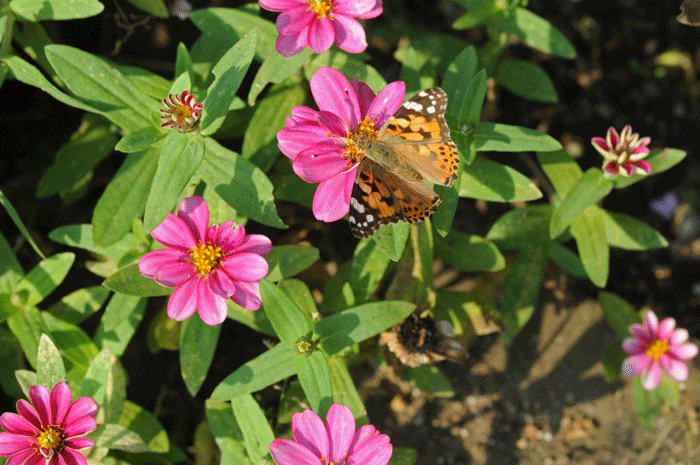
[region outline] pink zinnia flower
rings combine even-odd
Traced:
[[[312,51],[319,54],[327,51],[334,42],[343,50],[350,53],[359,53],[364,51],[367,47],[365,32],[362,26],[355,18],[365,19],[376,17],[382,13],[382,0],[259,0],[260,5],[267,10],[283,12],[277,18],[276,24],[279,35],[276,42],[276,50],[284,56],[296,55],[308,45]]]
[[[175,129],[181,132],[187,132],[193,130],[198,125],[203,104],[196,101],[196,97],[188,91],[183,91],[181,95],[177,95],[169,94],[168,98],[162,100],[167,108],[159,110],[162,112],[161,119],[165,120],[161,127],[169,126],[171,129]]]
[[[310,81],[311,91],[320,111],[302,106],[295,107],[292,111],[292,116],[286,119],[287,126],[277,133],[278,145],[283,154],[293,160],[293,169],[305,181],[313,183],[319,182],[313,201],[313,213],[317,219],[327,222],[338,220],[348,213],[350,198],[359,163],[365,156],[364,152],[375,137],[379,128],[396,112],[403,102],[406,85],[400,81],[390,83],[376,95],[366,84],[355,79],[351,84],[343,74],[333,68],[323,67],[314,74]]]
[[[686,342],[689,336],[688,331],[684,329],[675,329],[675,320],[667,317],[660,322],[652,311],[647,311],[644,316],[644,324],[632,324],[629,329],[634,337],[624,339],[623,348],[630,356],[623,362],[622,371],[626,376],[634,376],[642,373],[642,386],[649,391],[655,389],[659,382],[663,371],[672,379],[679,382],[688,379],[688,369],[684,361],[691,359],[698,353],[698,346],[692,343]]]
[[[386,465],[391,457],[393,449],[388,436],[380,433],[371,425],[365,425],[356,430],[354,418],[349,408],[340,404],[333,404],[328,411],[325,424],[315,412],[307,410],[293,414],[292,427],[294,440],[280,438],[274,440],[270,446],[270,451],[275,464],[281,465]]]
[[[17,402],[16,406],[18,414],[4,412],[0,417],[0,424],[6,432],[0,433],[0,456],[8,456],[7,465],[44,465],[48,459],[48,465],[59,465],[72,464],[87,465],[86,458],[76,450],[93,446],[93,441],[80,436],[96,429],[96,422],[94,416],[98,407],[92,398],[82,397],[71,403],[72,396],[70,388],[65,382],[58,382],[50,392],[42,385],[32,386],[29,391],[30,403],[22,399]]]
[[[591,139],[591,141],[596,150],[604,157],[603,169],[605,177],[609,178],[619,173],[627,177],[631,176],[635,172],[642,174],[648,174],[652,171],[649,163],[643,160],[649,153],[648,144],[652,141],[650,137],[639,138],[639,133],[632,134],[632,130],[630,125],[625,125],[620,136],[613,127],[608,128],[606,139],[595,137]]]
[[[230,299],[248,310],[258,310],[261,305],[258,281],[267,275],[269,265],[261,255],[270,252],[272,247],[270,239],[262,235],[246,235],[243,227],[230,220],[219,225],[209,226],[209,211],[206,202],[198,195],[183,200],[179,206],[177,215],[171,214],[151,233],[152,237],[167,247],[147,253],[139,260],[139,270],[144,276],[155,279],[160,285],[176,288],[169,300],[167,309],[168,317],[181,322],[197,310],[203,321],[211,326],[222,323],[228,314],[226,300]]]

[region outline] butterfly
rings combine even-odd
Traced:
[[[447,96],[441,88],[435,87],[421,91],[405,103],[380,127],[375,139],[370,142],[359,165],[350,199],[349,222],[351,233],[358,238],[369,237],[382,225],[404,221],[410,223],[422,221],[437,209],[441,199],[425,181],[450,187],[458,176],[459,157],[456,146],[450,137],[450,131],[444,116],[447,104]]]
[[[677,21],[683,24],[693,26],[700,26],[700,0],[684,0],[680,7],[682,12],[676,17]]]

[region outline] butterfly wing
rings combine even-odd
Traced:
[[[402,172],[400,167],[394,170],[390,170],[366,157],[360,162],[350,201],[349,223],[352,234],[357,238],[370,237],[381,225],[403,221],[411,223],[421,221],[434,212],[441,201],[440,197],[426,184],[417,179],[408,172]]]
[[[459,158],[456,146],[450,137],[450,131],[444,116],[447,104],[447,96],[441,88],[435,87],[421,91],[401,106],[397,111],[380,129],[367,155],[384,165],[391,166],[391,164],[408,165],[423,178],[433,183],[449,186],[453,184],[457,177]]]

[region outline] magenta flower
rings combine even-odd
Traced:
[[[685,381],[688,376],[688,369],[684,361],[691,359],[698,353],[698,346],[692,343],[686,342],[689,336],[688,331],[684,329],[675,329],[675,320],[671,318],[666,318],[659,322],[655,314],[649,310],[644,314],[644,324],[631,324],[629,330],[634,337],[624,339],[623,348],[630,356],[623,363],[621,372],[627,376],[635,376],[642,373],[642,385],[646,390],[650,391],[656,388],[664,371],[674,381]]]
[[[139,260],[139,270],[144,276],[155,279],[160,285],[176,288],[169,300],[167,309],[168,317],[181,322],[197,310],[203,321],[211,326],[222,323],[227,315],[227,300],[231,299],[241,306],[250,310],[258,310],[261,305],[258,281],[267,275],[268,265],[262,255],[269,253],[272,247],[270,239],[262,235],[246,235],[243,227],[230,220],[219,225],[209,226],[209,209],[202,197],[195,196],[184,199],[179,206],[177,215],[171,214],[150,234],[155,240],[168,247],[147,253]]]
[[[606,178],[608,178],[619,173],[627,177],[631,176],[635,172],[642,174],[648,174],[652,171],[649,163],[643,160],[649,153],[648,145],[651,141],[650,137],[639,139],[639,134],[633,133],[630,125],[625,125],[620,136],[613,127],[608,128],[606,139],[598,137],[591,138],[591,141],[596,150],[604,157],[603,171]]]
[[[68,464],[87,465],[86,458],[76,450],[95,445],[93,441],[80,436],[96,429],[96,422],[94,416],[98,407],[92,398],[82,397],[71,403],[72,395],[71,390],[65,382],[58,382],[49,393],[45,385],[32,386],[29,391],[30,403],[22,399],[17,402],[16,406],[18,414],[4,412],[0,417],[0,424],[6,432],[0,433],[0,456],[8,456],[7,465],[45,465],[64,465]]]
[[[317,414],[311,410],[293,414],[292,427],[294,440],[279,438],[274,440],[270,446],[271,457],[277,465],[386,465],[391,457],[393,449],[388,436],[380,433],[371,425],[365,425],[356,430],[354,418],[349,408],[340,404],[333,404],[328,411],[325,425]]]
[[[187,132],[193,130],[198,124],[203,104],[196,101],[196,97],[188,91],[183,91],[181,95],[177,95],[169,94],[168,98],[162,100],[167,108],[159,110],[162,112],[161,119],[165,120],[161,127],[169,126],[171,129],[175,129],[181,132]]]
[[[293,160],[293,169],[305,181],[319,184],[314,197],[312,208],[315,218],[330,223],[348,214],[350,198],[359,163],[365,156],[364,152],[377,134],[377,130],[396,112],[403,102],[406,85],[400,81],[390,83],[376,95],[366,84],[355,79],[351,84],[339,71],[324,66],[314,74],[310,81],[311,90],[320,112],[300,105],[292,110],[292,116],[286,119],[287,126],[277,133],[278,145],[283,154]]]
[[[382,0],[259,0],[260,5],[266,10],[282,12],[277,19],[276,24],[279,35],[276,42],[276,50],[284,56],[292,56],[297,54],[308,45],[312,51],[319,54],[327,51],[334,42],[343,50],[350,53],[359,53],[364,51],[367,47],[365,32],[362,26],[355,18],[365,19],[376,17],[382,13]]]

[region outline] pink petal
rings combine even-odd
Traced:
[[[276,26],[278,32],[285,35],[294,34],[309,26],[309,25],[316,16],[315,12],[306,5],[302,5],[297,7],[286,10],[277,17]]]
[[[71,390],[65,382],[58,382],[53,388],[50,395],[51,407],[51,423],[55,425],[60,424],[64,421],[65,416],[71,404]]]
[[[6,432],[26,436],[32,436],[40,430],[31,423],[19,415],[7,412],[0,415],[0,425]]]
[[[361,24],[355,19],[348,16],[337,14],[334,18],[333,24],[335,41],[341,49],[349,53],[359,53],[365,51],[367,47],[366,34]]]
[[[177,321],[181,321],[189,317],[195,312],[197,303],[197,297],[196,292],[198,279],[204,279],[197,277],[187,281],[175,289],[168,302],[167,309],[167,313],[170,318]]]
[[[66,465],[87,465],[87,461],[85,457],[81,453],[74,451],[70,449],[65,448],[61,451],[60,455]]]
[[[608,145],[606,140],[600,137],[592,137],[591,141],[595,148],[600,152],[604,154],[607,154],[611,149]]]
[[[646,369],[652,363],[652,359],[646,355],[636,355],[626,358],[622,365],[621,370],[624,375],[629,377],[637,375]]]
[[[355,183],[355,179],[357,175],[357,168],[353,168],[353,169],[344,174],[340,176],[343,187],[344,199],[344,203],[349,205],[350,200]]]
[[[637,339],[631,338],[627,338],[622,342],[622,347],[625,352],[632,355],[637,355],[645,353],[649,343]]]
[[[330,135],[335,135],[345,137],[348,135],[348,127],[347,123],[334,113],[326,111],[320,111],[318,119],[321,125],[326,131],[326,138],[319,143],[323,143],[329,140]],[[335,138],[330,140],[334,142]]]
[[[386,465],[389,461],[393,452],[393,448],[387,435],[381,434],[364,442],[357,450],[353,450],[350,460],[348,460],[347,465]]]
[[[73,449],[81,449],[86,447],[90,447],[94,446],[94,442],[90,439],[82,437],[76,437],[72,438],[68,438],[65,442],[66,447]]]
[[[195,266],[191,263],[169,263],[159,268],[158,269],[153,277],[154,280],[165,287],[179,287],[192,278],[197,274]]]
[[[670,336],[668,340],[671,347],[680,344],[684,343],[688,339],[689,335],[688,330],[681,328],[674,330]]]
[[[603,171],[608,174],[613,175],[618,174],[619,172],[619,166],[616,161],[611,161],[606,163],[603,167]]]
[[[352,82],[351,85],[354,89],[359,101],[361,116],[363,118],[367,116],[369,108],[374,100],[376,96],[372,90],[366,83],[358,81],[356,77]]]
[[[685,363],[663,354],[660,358],[661,367],[666,374],[672,379],[679,382],[685,381],[688,377],[688,368]]]
[[[675,328],[676,323],[673,318],[668,317],[664,319],[659,323],[659,327],[657,337],[662,340],[669,340]]]
[[[8,456],[29,448],[36,444],[35,440],[26,436],[17,435],[7,432],[0,432],[0,456]]]
[[[649,174],[651,171],[651,166],[647,161],[641,160],[633,163],[631,164],[635,167],[636,167],[637,171],[642,173]]]
[[[64,424],[69,424],[82,416],[94,417],[97,410],[97,406],[94,400],[89,397],[81,397],[72,403],[64,420]]]
[[[224,252],[227,253],[238,248],[244,240],[245,236],[245,228],[241,225],[237,225],[232,221],[227,221],[218,228],[216,235],[211,242],[221,247]]]
[[[268,271],[268,263],[264,258],[257,254],[243,252],[245,253],[239,253],[225,257],[221,261],[222,268],[233,280],[248,281],[258,281],[266,276]]]
[[[246,235],[243,241],[234,251],[238,253],[243,252],[256,253],[254,254],[264,255],[268,253],[272,250],[272,244],[270,239],[266,236],[257,234]]]
[[[351,451],[360,448],[364,442],[380,434],[373,425],[364,425],[356,430],[351,446]]]
[[[356,17],[356,16],[364,14],[374,9],[375,8],[376,0],[335,0],[334,3],[335,8],[334,13],[339,14]]]
[[[656,338],[658,336],[659,322],[657,317],[653,311],[649,310],[644,314],[643,321],[644,325],[647,329],[648,333]]]
[[[188,226],[193,233],[196,243],[200,243],[204,242],[207,229],[209,225],[209,210],[207,204],[201,196],[193,196],[183,200],[178,207],[178,215]]]
[[[278,438],[273,441],[270,446],[270,452],[274,461],[278,465],[319,465],[319,461],[320,457],[313,454],[309,449],[288,439]]]
[[[300,413],[298,412],[294,414],[292,424],[293,436],[296,442],[310,450],[317,457],[329,457],[329,440],[326,428],[318,415],[311,410],[307,409]]]
[[[36,450],[32,448],[28,448],[17,453],[13,455],[7,459],[6,465],[43,465],[45,460],[43,456],[36,451]]]
[[[311,108],[307,106],[297,106],[292,109],[292,117],[295,122],[299,124],[313,124],[318,122],[318,111]]]
[[[259,286],[259,282],[252,282],[238,281],[236,284],[236,289],[231,298],[235,303],[248,310],[258,310],[261,306],[261,300]]]
[[[368,111],[368,115],[375,123],[375,127],[381,127],[399,108],[402,104],[405,94],[405,83],[401,81],[396,81],[389,84],[380,91],[372,103]]]
[[[19,415],[33,425],[37,430],[41,429],[41,421],[37,414],[35,409],[24,399],[19,399],[16,404],[16,408]]]
[[[631,334],[635,337],[644,341],[649,342],[655,338],[655,335],[649,333],[648,329],[644,326],[638,323],[633,323],[635,324],[630,325],[629,330]]]
[[[631,155],[642,154],[648,154],[650,151],[648,147],[644,146],[638,146],[638,147],[634,149],[631,153]],[[643,158],[641,157],[636,157],[639,158]]]
[[[64,432],[70,437],[83,435],[87,433],[96,429],[96,423],[95,419],[89,416],[83,416],[66,425]]]
[[[312,21],[309,27],[308,38],[308,44],[312,51],[319,54],[326,52],[332,45],[335,39],[335,34],[333,26],[329,17],[325,17]]]
[[[46,387],[42,385],[31,386],[29,390],[29,396],[31,403],[39,418],[42,426],[46,426],[50,424],[50,396]]]
[[[320,110],[332,112],[336,114],[352,128],[356,128],[360,119],[360,111],[358,99],[352,87],[347,79],[341,72],[329,67],[323,67],[314,73],[310,80],[310,86],[312,94]]]
[[[658,362],[653,362],[646,371],[642,373],[641,377],[642,385],[645,390],[650,391],[656,388],[660,380],[662,374],[662,370]]]
[[[318,125],[299,125],[292,128],[284,128],[277,132],[278,146],[282,153],[293,161],[299,153],[309,147],[321,143],[327,139],[328,133],[327,129]]]
[[[329,409],[326,418],[326,428],[330,441],[330,445],[328,460],[335,462],[340,462],[345,459],[355,434],[355,420],[353,415],[349,408],[344,405],[338,404],[333,404]]]
[[[681,343],[683,344],[674,345],[669,349],[668,353],[674,357],[680,360],[688,360],[694,358],[698,353],[698,346],[692,343]]]
[[[188,254],[176,249],[166,248],[164,249],[158,249],[148,253],[141,257],[138,264],[140,273],[146,277],[153,278],[159,268],[163,266],[175,263],[187,261],[191,256]]]
[[[365,19],[374,18],[380,15],[383,11],[382,0],[375,0],[374,6],[366,12],[361,14],[352,15],[359,19]]]
[[[337,176],[337,177],[329,179],[320,183],[315,193],[312,206],[312,210],[316,218],[322,221],[329,222],[335,221],[346,215],[349,211],[349,204],[345,199],[344,193],[345,187],[344,178]],[[356,173],[356,169],[351,170]]]
[[[205,323],[211,326],[220,324],[226,319],[228,310],[226,299],[214,293],[210,288],[208,280],[202,279],[198,282],[197,293],[197,307],[199,315]]]
[[[634,167],[630,163],[626,163],[622,165],[621,164],[622,169],[621,174],[622,174],[628,177],[632,175],[634,171]]]
[[[342,157],[341,149],[333,144],[320,144],[300,153],[293,163],[293,168],[296,174],[304,180],[313,183],[326,181],[348,170],[350,162]]]
[[[607,139],[609,146],[613,147],[613,148],[617,146],[620,139],[620,138],[615,128],[611,127],[608,130],[607,135]]]
[[[212,291],[225,299],[229,299],[235,291],[236,287],[234,283],[228,275],[227,273],[218,271],[209,275],[209,284]]]
[[[265,9],[271,11],[283,11],[292,8],[297,7],[304,3],[300,0],[259,0],[260,6]]]
[[[181,251],[186,252],[193,247],[198,244],[193,232],[184,220],[177,216],[169,213],[165,220],[156,228],[151,232],[151,236],[160,243],[167,246]]]
[[[282,56],[289,57],[297,54],[308,45],[308,34],[309,28],[307,27],[294,34],[286,35],[279,34],[276,40],[276,49]]]

